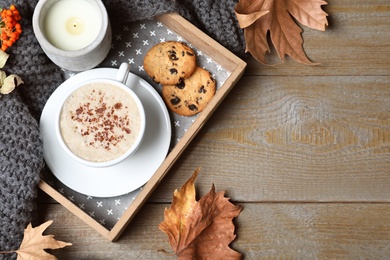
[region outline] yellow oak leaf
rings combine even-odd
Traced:
[[[237,237],[234,233],[235,227],[233,223],[233,218],[237,218],[242,209],[242,206],[232,204],[229,199],[224,197],[224,192],[215,192],[215,188],[213,184],[210,192],[203,197],[197,202],[194,182],[199,172],[199,167],[191,177],[179,190],[174,191],[172,205],[164,210],[164,221],[159,224],[159,228],[167,235],[172,248],[179,259],[241,259],[242,255],[229,247],[229,244]]]
[[[324,31],[328,24],[327,19],[327,13],[322,10],[320,6],[328,4],[322,0],[240,0],[235,7],[236,16],[241,28],[244,28],[244,35],[246,42],[246,52],[250,52],[254,58],[267,65],[265,54],[272,52],[268,43],[268,32],[271,41],[281,61],[284,62],[284,56],[287,55],[301,63],[310,65],[316,64],[309,60],[303,49],[303,40],[301,36],[302,30],[294,20],[298,21],[302,25],[318,30]]]
[[[27,227],[24,232],[24,237],[19,249],[15,251],[18,255],[17,260],[54,260],[58,258],[44,251],[44,249],[57,249],[62,248],[66,246],[71,246],[72,244],[56,240],[53,235],[49,235],[43,236],[42,234],[46,229],[47,227],[51,225],[53,221],[50,220],[37,227],[32,228],[31,222]]]

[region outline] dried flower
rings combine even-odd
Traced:
[[[4,67],[9,56],[10,55],[5,52],[1,50],[0,51],[0,68],[3,68]]]
[[[0,90],[0,94],[8,94],[12,92],[16,87],[25,82],[23,82],[23,81],[18,75],[12,74],[8,76],[5,75],[7,74],[3,71],[0,71],[0,84],[1,82]]]
[[[17,75],[13,74],[7,76],[5,71],[0,70],[0,97],[2,93],[3,94],[8,94],[12,92],[17,86],[25,82]],[[4,52],[5,51],[0,50],[0,68],[3,68],[5,65],[9,56],[10,55]]]

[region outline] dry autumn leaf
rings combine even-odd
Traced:
[[[0,51],[0,68],[3,68],[5,65],[8,59],[9,56],[10,55],[5,52],[1,50]]]
[[[70,246],[73,244],[55,240],[53,235],[49,235],[43,236],[42,234],[46,229],[47,227],[51,225],[53,221],[48,221],[37,227],[33,228],[30,223],[24,231],[24,236],[23,240],[19,249],[15,251],[18,255],[17,260],[54,260],[58,258],[44,251],[44,249],[57,249],[62,248],[66,246]]]
[[[308,59],[303,49],[303,40],[301,36],[302,30],[294,20],[293,18],[304,26],[319,30],[324,31],[328,24],[327,19],[327,14],[321,8],[322,4],[326,6],[327,2],[322,0],[240,0],[235,7],[236,16],[241,28],[244,28],[244,35],[246,42],[246,52],[249,52],[259,61],[267,65],[265,54],[271,52],[268,42],[268,31],[272,43],[280,59],[284,62],[284,56],[287,55],[299,62],[305,64],[316,64]]]
[[[19,76],[12,74],[8,76],[6,76],[6,74],[4,71],[0,70],[0,94],[8,94],[12,92],[17,86],[24,83],[22,79]]]
[[[175,190],[171,206],[164,211],[164,221],[159,224],[159,227],[168,237],[173,250],[179,259],[241,259],[241,254],[231,249],[228,245],[235,239],[233,218],[237,217],[242,209],[239,205],[237,206],[229,202],[229,199],[224,197],[224,192],[215,192],[214,184],[209,192],[197,202],[194,183],[199,171],[199,167],[193,174],[191,178],[181,187],[179,191]]]
[[[17,75],[12,74],[8,76],[7,76],[5,71],[1,70],[0,71],[0,97],[2,93],[3,94],[9,94],[19,85],[24,83],[22,79]],[[5,53],[4,51],[0,50],[0,69],[4,67],[8,59],[9,55],[10,54]]]

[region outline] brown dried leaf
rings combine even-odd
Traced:
[[[164,211],[164,221],[160,223],[159,227],[168,237],[173,250],[179,259],[241,259],[241,254],[231,249],[228,245],[235,239],[233,218],[237,217],[242,209],[239,205],[237,206],[229,202],[229,199],[224,197],[224,192],[215,192],[215,188],[213,184],[210,192],[203,197],[197,202],[194,182],[199,171],[199,167],[193,174],[191,178],[181,187],[179,191],[175,190],[171,206]]]
[[[49,235],[43,236],[42,234],[46,229],[47,227],[51,225],[53,221],[48,221],[37,227],[33,228],[32,229],[31,222],[27,227],[24,232],[24,237],[20,247],[16,252],[18,255],[18,260],[54,260],[58,258],[44,251],[44,249],[57,249],[62,248],[66,246],[70,246],[73,244],[55,240],[53,235]]]
[[[302,30],[296,23],[293,18],[303,25],[318,30],[324,31],[328,24],[327,19],[327,14],[321,8],[322,5],[326,5],[327,1],[319,0],[240,0],[234,9],[241,28],[244,28],[244,35],[246,42],[246,51],[251,53],[259,62],[267,64],[265,54],[271,52],[268,42],[267,36],[269,31],[271,40],[280,59],[284,62],[284,56],[287,55],[299,62],[305,64],[314,64],[307,57],[303,49],[303,40],[301,36]]]

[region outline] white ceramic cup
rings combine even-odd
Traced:
[[[116,80],[112,79],[94,79],[79,83],[73,87],[69,94],[63,97],[60,102],[58,111],[56,111],[56,126],[55,131],[62,149],[66,151],[69,156],[80,163],[90,167],[108,167],[121,162],[136,152],[142,142],[146,125],[145,111],[141,101],[137,95],[128,85],[127,80],[129,73],[129,64],[123,63],[118,70]],[[109,111],[114,111],[115,105],[109,105],[109,99],[103,100],[100,95],[98,105],[94,107],[93,103],[89,106],[90,97],[81,95],[76,98],[82,98],[81,106],[78,102],[72,110],[73,119],[66,124],[60,122],[66,117],[71,118],[71,112],[64,108],[64,105],[69,98],[75,96],[78,90],[89,87],[93,88],[93,90],[98,89],[97,85],[103,86],[109,88],[109,92],[113,93],[117,87],[120,94],[120,98],[116,99],[119,95],[115,95],[116,104],[123,104],[123,107],[129,107],[131,111],[131,107],[135,106],[134,111],[138,110],[137,119],[133,120],[130,112],[127,112],[126,117],[130,118],[129,130],[134,125],[139,125],[139,128],[133,129],[127,137],[124,130],[118,134],[107,135],[107,131],[101,129],[97,129],[97,125],[104,127],[115,125],[120,121],[122,126],[126,125],[125,116],[113,112],[109,113]],[[85,156],[80,154],[78,149],[84,149],[90,141],[86,142],[81,137],[81,133],[85,133],[85,129],[91,129],[94,128],[93,132],[87,134],[90,139],[99,135],[102,136],[102,142],[95,142],[101,145],[104,143],[111,149],[101,151],[92,156]],[[117,145],[117,139],[106,137],[124,135],[128,139],[132,139],[132,144],[128,147],[117,154],[112,158],[110,153]],[[91,120],[88,122],[85,119],[87,115],[76,112],[79,106],[86,112],[84,104],[87,104],[91,111],[90,116]],[[76,129],[83,129],[75,133],[73,121],[78,121],[83,123]],[[100,114],[93,112],[103,106],[107,108],[106,112]],[[130,105],[126,105],[128,100],[133,100]],[[73,142],[79,138],[84,142]],[[94,148],[89,147],[85,149],[91,149],[95,152]],[[103,119],[96,122],[98,117]],[[108,122],[103,125],[100,122]],[[89,123],[91,121],[100,123]],[[106,160],[106,154],[109,159]],[[130,138],[131,133],[134,135]],[[108,88],[104,88],[103,92]],[[134,132],[138,132],[135,136]],[[62,112],[64,110],[69,112]],[[123,141],[121,139],[118,143]]]
[[[45,19],[50,8],[59,1],[68,1],[66,0],[39,0],[34,10],[32,22],[33,22],[33,27],[34,33],[41,47],[47,56],[57,65],[62,68],[73,71],[84,71],[95,67],[101,63],[106,57],[111,48],[112,34],[110,22],[107,12],[104,5],[101,0],[81,0],[86,2],[96,9],[101,19],[101,25],[97,37],[88,45],[80,49],[74,50],[64,50],[55,46],[49,41],[45,31]]]

